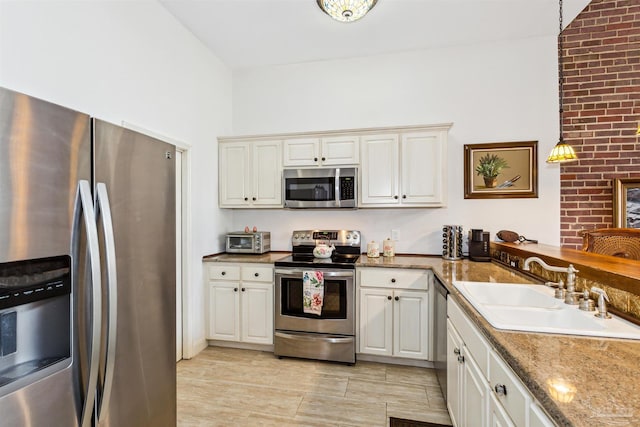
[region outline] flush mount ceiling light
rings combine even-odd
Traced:
[[[326,13],[334,19],[341,22],[352,22],[358,20],[364,16],[374,7],[378,0],[317,0],[318,6]]]
[[[560,134],[559,141],[555,146],[549,155],[546,161],[548,163],[562,163],[574,161],[578,159],[573,147],[564,141],[562,136],[563,124],[563,55],[563,43],[562,39],[563,21],[563,13],[562,0],[559,0],[559,25],[558,48],[559,87],[559,130]]]

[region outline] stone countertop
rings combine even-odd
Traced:
[[[630,340],[594,338],[554,334],[530,333],[494,329],[451,284],[455,280],[481,281],[515,283],[534,283],[528,278],[492,262],[447,261],[438,257],[418,256],[405,256],[370,258],[362,255],[356,267],[423,268],[432,269],[437,277],[446,285],[451,294],[519,377],[554,421],[561,426],[640,426],[640,394],[637,386],[640,356],[640,341]],[[575,387],[576,393],[569,402],[564,402],[550,393],[548,384],[552,381],[562,381],[565,385]]]
[[[241,263],[260,263],[271,264],[289,255],[289,252],[269,252],[262,254],[244,254],[224,253],[208,255],[203,257],[203,262],[218,262]]]

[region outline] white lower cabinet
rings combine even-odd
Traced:
[[[359,352],[366,354],[421,359],[430,359],[429,332],[429,290],[432,277],[431,272],[423,270],[413,270],[389,268],[358,269],[359,302]]]
[[[273,345],[273,269],[272,265],[256,264],[230,264],[208,263],[208,280],[209,296],[208,313],[209,317],[207,335],[208,339]]]
[[[555,425],[539,406],[533,397],[518,378],[453,300],[449,297],[447,305],[448,320],[447,325],[447,405],[453,425],[459,427],[505,426],[524,427],[553,426]]]

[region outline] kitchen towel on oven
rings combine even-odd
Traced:
[[[322,271],[303,271],[303,307],[304,313],[314,314],[320,316],[322,309],[324,297],[324,280]]]

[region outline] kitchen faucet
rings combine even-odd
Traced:
[[[531,262],[536,262],[542,266],[545,269],[549,271],[559,272],[563,272],[567,273],[566,292],[564,302],[571,305],[578,305],[578,297],[580,293],[575,291],[575,281],[576,277],[575,273],[579,271],[571,264],[567,267],[550,266],[539,257],[528,257],[524,263],[523,270],[530,271],[530,266]]]

